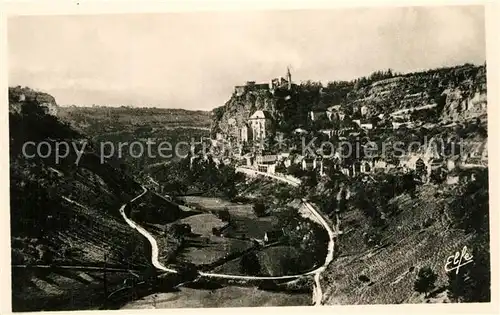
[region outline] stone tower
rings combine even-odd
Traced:
[[[288,90],[291,90],[292,82],[290,69],[291,68],[287,67],[287,78],[288,86]]]

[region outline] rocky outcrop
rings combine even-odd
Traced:
[[[57,115],[58,109],[59,108],[54,97],[47,93],[39,91],[34,90],[28,87],[16,86],[18,87],[9,87],[9,112],[14,113],[20,113],[24,104],[31,102],[31,103],[35,103],[42,107],[46,114],[53,115],[53,116]]]
[[[255,91],[246,91],[240,95],[234,93],[224,106],[215,111],[214,112],[214,120],[213,131],[217,132],[221,132],[228,138],[238,137],[239,130],[247,123],[249,118],[255,111],[259,110],[268,111],[275,120],[277,115],[276,106],[276,102],[278,98],[273,95],[269,90],[257,90]]]
[[[487,114],[487,98],[486,91],[477,91],[473,93],[467,93],[470,91],[464,91],[460,89],[447,89],[442,94],[445,95],[446,99],[442,114],[442,118],[447,121],[456,121],[469,120],[474,118],[478,118]]]

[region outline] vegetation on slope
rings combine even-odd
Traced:
[[[390,70],[375,72],[368,76],[349,81],[336,81],[325,83],[307,81],[293,87],[291,91],[285,90],[278,90],[273,94],[260,91],[250,91],[240,96],[234,94],[226,104],[213,110],[212,114],[214,122],[212,132],[223,132],[229,137],[237,137],[231,129],[233,125],[240,127],[255,110],[268,110],[273,116],[277,124],[276,129],[288,135],[296,128],[317,129],[342,127],[342,122],[335,122],[320,120],[312,122],[307,115],[311,111],[325,111],[329,106],[340,105],[343,112],[352,119],[361,118],[358,109],[362,105],[367,107],[366,119],[370,120],[381,114],[389,114],[402,109],[410,109],[433,104],[438,105],[430,111],[425,111],[426,119],[436,121],[444,117],[457,117],[455,111],[460,113],[460,108],[449,108],[450,103],[455,101],[453,95],[456,91],[460,95],[459,100],[471,99],[476,92],[484,94],[486,90],[486,65],[477,66],[469,64],[459,66],[441,68],[412,73],[402,74],[396,73]],[[418,118],[419,111],[413,111],[414,118]]]
[[[12,110],[9,114],[10,140],[10,202],[12,265],[93,266],[100,267],[105,265],[145,271],[151,267],[149,258],[150,246],[144,238],[125,223],[118,210],[120,206],[140,193],[142,189],[127,173],[106,163],[101,163],[92,146],[86,146],[79,161],[72,145],[82,148],[85,136],[46,112],[42,106],[37,92],[26,88],[21,91],[28,96],[23,100],[19,100],[19,89],[9,89]],[[22,269],[13,268],[13,309],[22,311],[93,308],[101,307],[106,290],[108,294],[121,283],[130,275],[109,276],[107,281],[95,275],[70,270],[62,271],[53,268],[41,271],[35,268]],[[44,158],[28,150],[29,156],[23,154],[23,145],[30,141],[36,144],[46,142],[52,150],[52,154]],[[57,143],[67,142],[70,149],[67,156],[56,163],[54,153]],[[40,93],[44,104],[50,96]],[[73,299],[78,294],[82,299]],[[45,155],[47,146],[41,152]]]
[[[402,183],[401,190],[384,187],[379,180],[362,183],[349,202],[349,208],[341,213],[343,234],[339,238],[336,260],[329,266],[323,280],[326,288],[325,304],[417,303],[426,300],[431,302],[440,301],[467,301],[484,302],[490,300],[489,225],[488,189],[487,170],[479,172],[474,181],[460,182],[457,187],[442,184],[410,185]],[[465,245],[473,256],[474,263],[461,267],[458,278],[446,272],[445,265],[447,258],[462,250]],[[429,268],[437,274],[435,289],[424,295],[414,292],[414,284],[417,278],[417,272],[424,268]]]

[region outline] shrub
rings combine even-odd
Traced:
[[[228,222],[230,221],[230,217],[229,210],[226,208],[222,210],[217,212],[217,217],[224,222]]]
[[[364,282],[370,282],[370,279],[365,275],[360,275],[358,278],[359,281]]]
[[[456,227],[467,230],[465,232],[488,233],[489,229],[489,199],[488,176],[488,170],[478,173],[476,180],[466,183],[462,183],[457,189],[455,193],[456,196],[448,206],[449,211]]]
[[[448,296],[452,301],[459,302],[489,302],[491,299],[490,293],[491,287],[491,275],[489,245],[488,237],[484,236],[479,236],[474,241],[474,249],[472,253],[473,258],[473,262],[459,269],[458,275],[455,270],[448,272],[448,285],[447,283]]]
[[[261,201],[254,203],[253,208],[253,210],[256,216],[258,217],[262,217],[267,215],[267,208],[265,204]]]
[[[424,267],[420,269],[418,273],[417,278],[414,283],[414,290],[419,293],[424,293],[426,298],[429,291],[430,292],[435,287],[435,283],[437,279],[437,274],[429,267]]]
[[[372,231],[372,232],[364,234],[364,244],[370,247],[380,245],[382,238],[381,234],[375,231]]]
[[[243,274],[250,275],[257,275],[259,274],[261,269],[260,262],[257,256],[257,254],[253,253],[248,253],[241,258],[240,263],[240,269]]]
[[[215,236],[219,236],[219,238],[222,234],[220,229],[215,227],[213,228],[212,229],[212,234]]]

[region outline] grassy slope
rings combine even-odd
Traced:
[[[387,230],[383,231],[383,239],[381,248],[376,249],[367,248],[363,241],[363,232],[368,231],[365,217],[357,210],[351,210],[343,216],[343,229],[345,233],[340,238],[338,243],[340,256],[329,265],[322,279],[325,289],[324,303],[329,304],[365,304],[414,303],[422,302],[424,298],[413,291],[413,284],[420,267],[429,266],[438,274],[437,287],[443,286],[447,280],[444,265],[447,257],[462,249],[470,240],[470,236],[459,230],[447,229],[448,224],[447,219],[440,211],[445,201],[436,194],[436,187],[429,185],[420,188],[419,195],[413,201],[409,196],[404,195],[394,198],[393,202],[397,203],[402,211],[392,219]],[[371,282],[362,282],[357,278],[362,275],[367,276]],[[436,221],[427,227],[422,223],[430,218]]]

